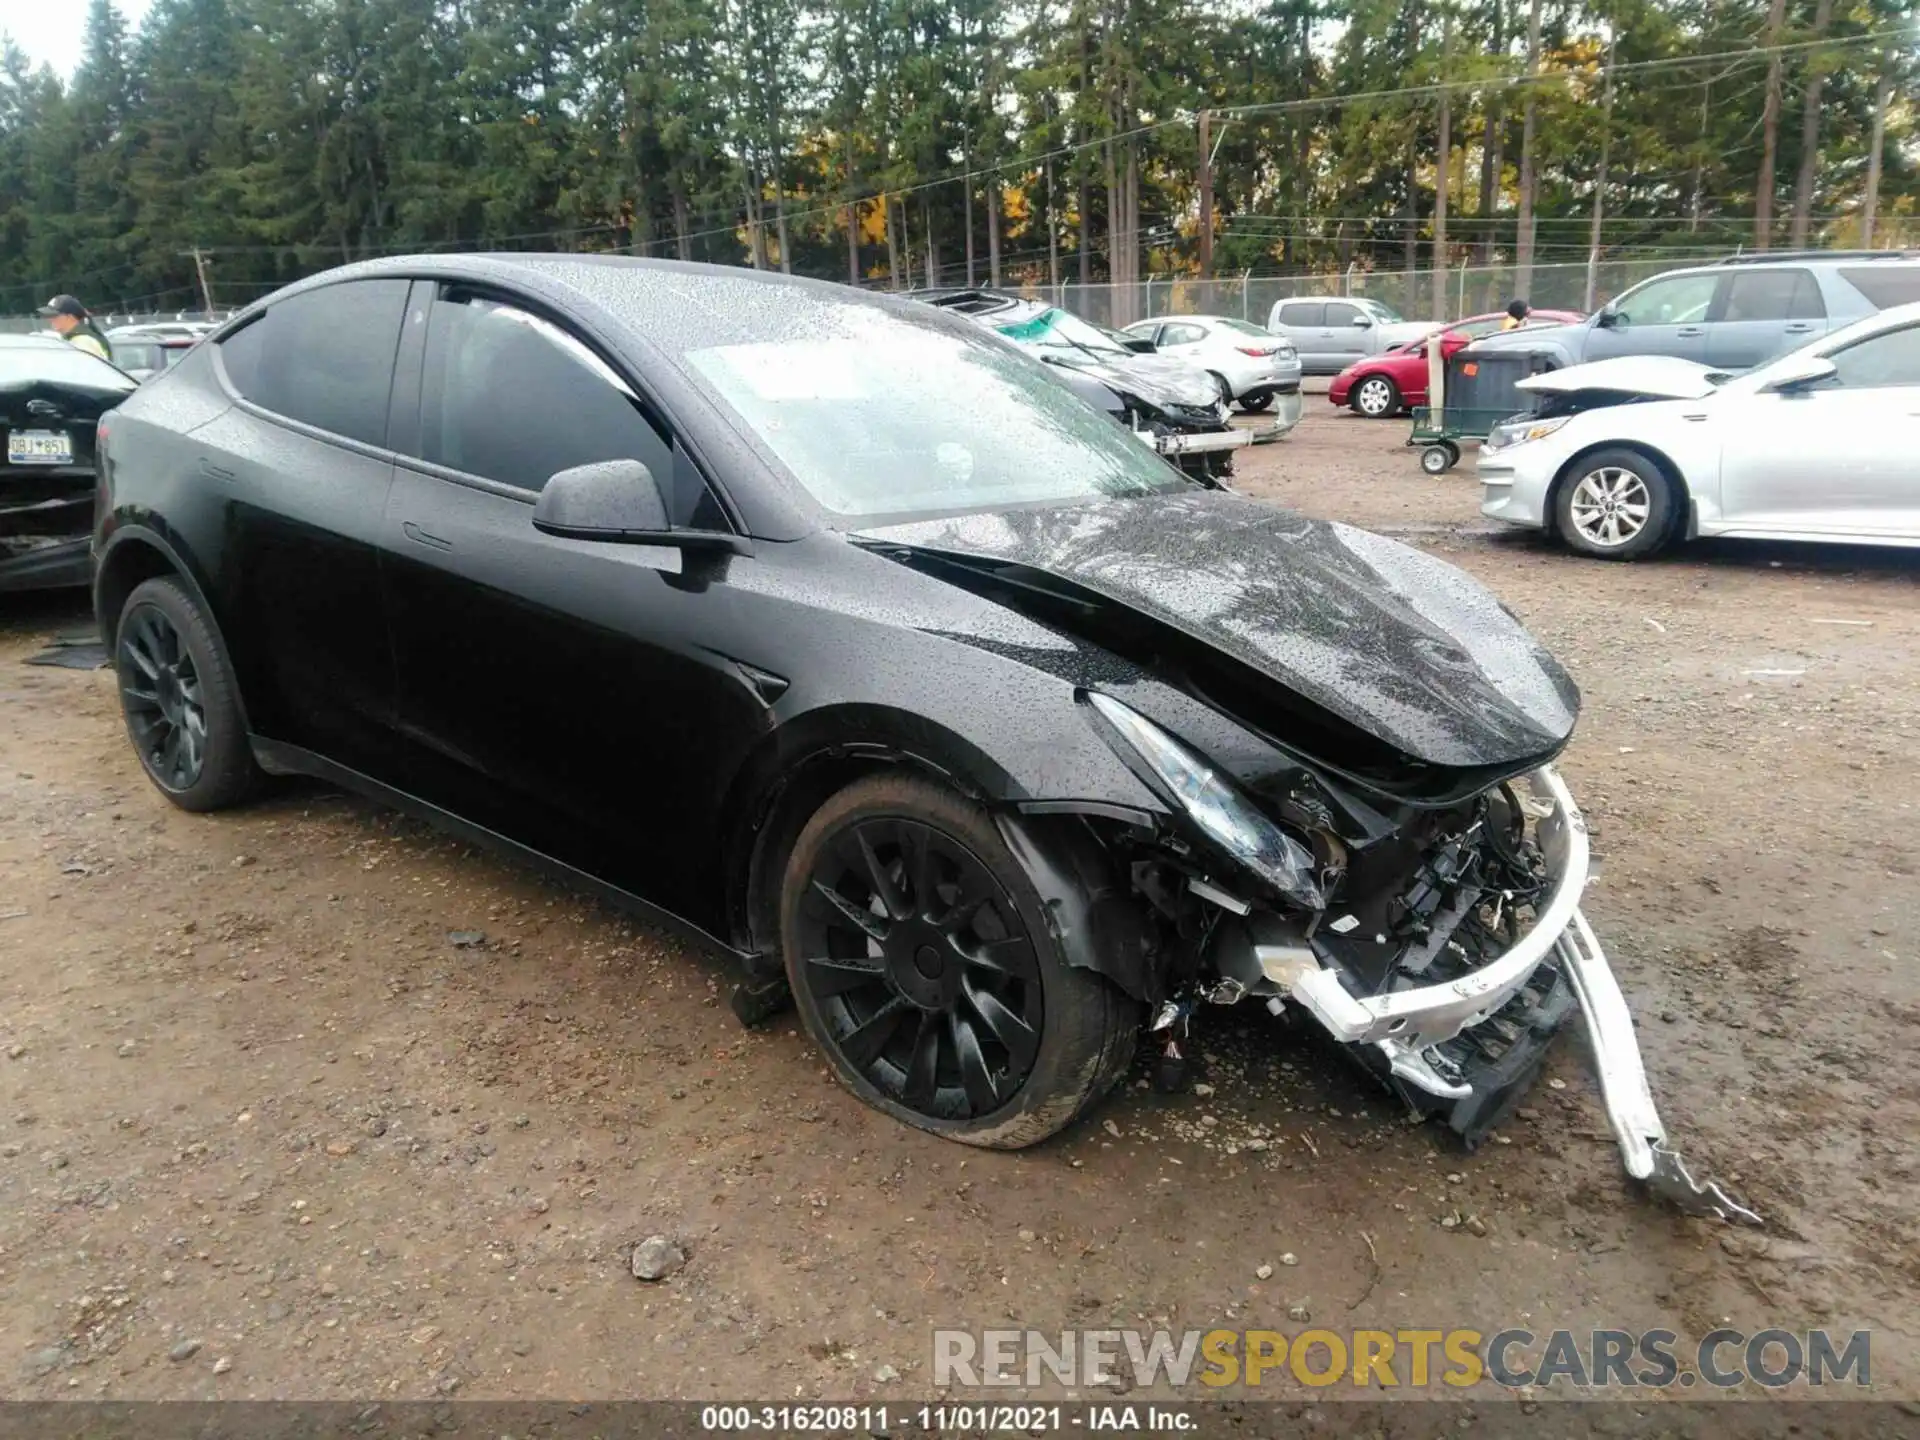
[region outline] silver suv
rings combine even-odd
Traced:
[[[1887,251],[1805,251],[1740,255],[1706,266],[1670,271],[1631,288],[1581,324],[1492,336],[1476,343],[1479,350],[1519,347],[1556,350],[1563,366],[1628,355],[1671,355],[1729,371],[1749,368],[1872,313],[1920,298],[1920,253]]]

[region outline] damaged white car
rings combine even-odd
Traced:
[[[1882,312],[1737,376],[1673,357],[1620,357],[1533,376],[1519,385],[1539,397],[1536,410],[1494,428],[1478,458],[1483,514],[1509,524],[1549,531],[1581,555],[1622,560],[1641,558],[1678,539],[1708,536],[1920,546],[1920,303]]]

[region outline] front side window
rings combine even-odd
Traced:
[[[1732,276],[1722,320],[1730,322],[1824,319],[1825,311],[1816,282],[1809,271],[1798,268],[1739,272]]]
[[[1356,320],[1362,317],[1363,312],[1359,306],[1345,302],[1329,302],[1325,308],[1325,324],[1333,327],[1352,326]]]
[[[272,413],[375,447],[385,444],[393,367],[410,281],[395,279],[351,281],[301,293],[272,304],[262,317],[224,339],[218,348],[229,382],[247,400]]]
[[[1836,369],[1835,383],[1849,389],[1920,386],[1920,324],[1872,336],[1830,355]]]
[[[644,462],[667,495],[675,472],[671,444],[644,414],[639,401],[624,381],[579,340],[538,316],[483,297],[450,292],[435,301],[430,318],[422,383],[420,459],[537,494],[555,473],[577,466],[616,458]]]
[[[1181,489],[1188,482],[1133,434],[1077,397],[1034,360],[984,334],[958,334],[864,307],[847,306],[844,314],[824,317],[811,334],[704,347],[682,353],[686,368],[824,509],[846,517],[929,515],[1023,502],[1055,502]]]
[[[1626,295],[1613,308],[1614,313],[1629,325],[1672,325],[1701,323],[1707,318],[1720,278],[1713,274],[1694,274],[1669,277],[1653,280]]]

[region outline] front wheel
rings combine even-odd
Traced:
[[[1394,382],[1385,375],[1372,375],[1361,379],[1351,390],[1350,403],[1355,412],[1369,419],[1388,418],[1400,408],[1400,395]]]
[[[1637,451],[1616,448],[1599,450],[1579,460],[1559,487],[1554,505],[1559,534],[1574,551],[1595,558],[1630,560],[1651,554],[1664,544],[1670,532],[1674,501],[1673,487],[1658,467]]]
[[[864,1101],[909,1124],[966,1144],[1005,1149],[1027,1147],[1066,1127],[1114,1083],[1132,1055],[1139,1022],[1135,1005],[1099,976],[1068,964],[1048,926],[1039,894],[983,808],[917,776],[880,775],[857,782],[824,804],[800,833],[786,867],[781,900],[781,935],[786,969],[799,1012],[842,1083]]]

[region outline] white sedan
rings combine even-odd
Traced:
[[[1920,304],[1907,304],[1871,316],[1757,368],[1733,376],[1673,357],[1619,357],[1535,376],[1519,384],[1541,397],[1537,412],[1496,426],[1478,457],[1483,515],[1555,534],[1581,555],[1622,560],[1647,556],[1674,539],[1710,536],[1920,546]]]
[[[1289,430],[1300,417],[1302,364],[1292,342],[1250,322],[1230,317],[1199,315],[1180,315],[1140,321],[1126,327],[1126,336],[1152,343],[1156,353],[1175,357],[1209,372],[1243,410],[1261,412],[1278,402],[1280,428]]]

